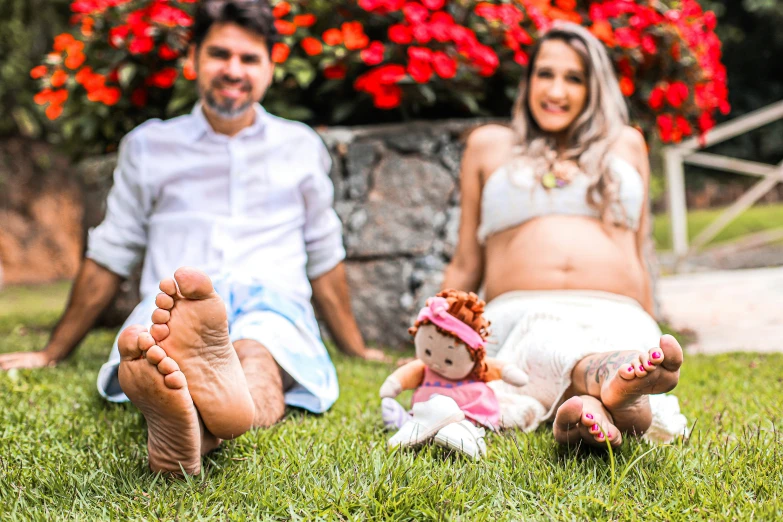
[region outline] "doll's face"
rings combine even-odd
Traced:
[[[462,342],[451,336],[440,333],[433,324],[425,324],[418,327],[414,340],[417,358],[426,364],[429,368],[445,378],[452,380],[461,380],[468,376],[473,370],[475,363],[471,358],[468,347]]]

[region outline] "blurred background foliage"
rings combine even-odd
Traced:
[[[54,36],[68,29],[70,0],[0,0],[0,137],[21,136],[58,142],[58,135],[53,126],[35,105],[32,98],[38,90],[37,82],[31,78],[29,72],[52,47]],[[699,0],[705,9],[713,10],[718,17],[717,32],[723,43],[723,60],[728,70],[731,114],[718,119],[732,118],[783,99],[783,33],[779,29],[783,23],[783,0]],[[716,147],[720,153],[775,163],[783,158],[783,121]]]

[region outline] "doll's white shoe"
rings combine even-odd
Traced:
[[[464,414],[457,404],[452,398],[441,395],[435,395],[427,401],[414,404],[412,410],[412,418],[402,426],[398,432],[389,439],[389,448],[399,447],[412,447],[427,441],[446,426],[464,420]]]
[[[440,446],[463,453],[473,459],[477,460],[486,455],[485,430],[476,426],[468,420],[465,420],[445,426],[437,433],[434,439],[434,443]]]

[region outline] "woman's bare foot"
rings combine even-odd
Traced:
[[[590,396],[576,396],[567,400],[558,408],[553,428],[554,439],[561,444],[572,445],[582,441],[591,446],[606,447],[607,437],[612,447],[618,447],[622,442],[622,435],[613,423],[610,415],[603,406],[600,401]]]
[[[200,472],[202,430],[199,425],[198,414],[188,391],[186,379],[174,360],[167,356],[161,348],[154,345],[154,340],[142,326],[132,326],[125,329],[119,337],[119,348],[121,359],[119,370],[119,382],[124,392],[135,406],[141,411],[147,422],[149,462],[151,470],[181,475],[183,471],[194,476]]]
[[[239,359],[229,337],[226,309],[222,300],[215,292],[209,277],[196,269],[183,267],[177,270],[172,278],[162,280],[160,284],[161,293],[156,298],[157,309],[153,312],[150,332],[161,348],[176,361],[187,379],[190,393],[207,429],[216,436],[225,439],[235,438],[252,428],[254,416],[254,406]]]

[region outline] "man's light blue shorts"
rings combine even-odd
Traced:
[[[218,278],[212,281],[216,290],[226,304],[231,342],[245,339],[257,341],[268,349],[279,366],[292,377],[295,383],[285,394],[286,404],[316,413],[322,413],[329,409],[338,398],[339,390],[335,368],[321,339],[316,319],[309,303],[304,304],[288,298],[281,293],[263,285],[232,282],[225,279]],[[118,371],[120,359],[116,338],[108,362],[101,367],[97,382],[99,393],[108,400],[114,402],[129,401],[119,386]],[[150,328],[152,312],[156,309],[154,294],[145,298],[133,311],[123,325],[121,330],[133,324],[140,324]]]

